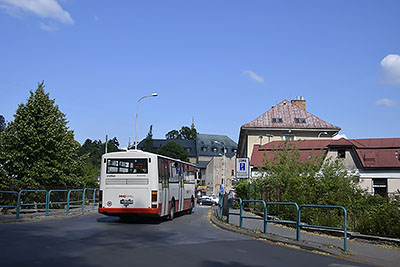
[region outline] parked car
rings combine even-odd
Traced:
[[[218,205],[219,201],[219,197],[214,195],[212,195],[210,196],[214,203],[214,205]]]
[[[214,200],[211,197],[207,196],[202,196],[201,198],[197,199],[197,204],[202,205],[214,205],[216,204]]]

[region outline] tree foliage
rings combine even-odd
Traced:
[[[154,125],[151,125],[149,131],[149,132],[143,142],[143,150],[149,152],[155,152],[154,145],[152,130],[152,126]]]
[[[182,126],[180,130],[172,130],[168,132],[165,136],[166,136],[166,139],[172,139],[191,140],[195,140],[198,133],[193,123],[191,126],[192,127]]]
[[[20,104],[14,116],[14,121],[10,122],[6,128],[0,135],[0,164],[5,175],[0,178],[1,187],[16,190],[20,189],[68,186],[84,186],[80,178],[83,167],[84,157],[78,156],[78,151],[80,144],[74,140],[74,132],[68,129],[66,117],[59,109],[54,100],[49,98],[49,94],[44,92],[44,82],[38,84],[38,88],[34,92],[30,91],[30,96],[25,104]]]
[[[86,184],[93,187],[97,187],[97,179],[100,174],[101,164],[101,157],[105,151],[105,144],[100,140],[96,140],[86,139],[82,146],[80,148],[78,154],[81,156],[85,156],[86,158],[83,169],[82,179],[84,180]],[[118,151],[119,143],[116,136],[108,141],[107,148],[107,152],[114,152]]]
[[[163,146],[158,150],[158,154],[159,154],[184,161],[188,161],[188,153],[178,144],[174,142],[170,142]]]
[[[6,123],[5,119],[3,115],[0,115],[0,132],[4,131],[6,127]]]

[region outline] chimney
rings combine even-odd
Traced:
[[[297,96],[297,99],[295,100],[291,100],[291,103],[304,110],[305,112],[306,108],[306,101],[303,96]]]

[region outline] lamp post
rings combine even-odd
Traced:
[[[214,141],[215,144],[219,144],[223,146],[224,152],[223,150],[224,164],[224,168],[222,173],[222,177],[223,183],[222,182],[223,188],[225,191],[226,177],[226,159],[225,154],[226,148],[224,144],[224,143],[216,141]]]
[[[137,102],[137,106],[136,119],[135,136],[135,150],[137,150],[137,146],[138,144],[137,139],[138,123],[138,115],[139,103],[142,99],[150,97],[155,97],[159,95],[157,93],[153,93],[153,94],[141,97]]]

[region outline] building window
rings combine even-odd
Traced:
[[[231,176],[234,176],[234,169],[232,169],[231,172]]]
[[[383,197],[386,197],[387,195],[387,179],[385,178],[379,178],[377,179],[372,179],[373,189],[374,196],[375,195],[379,195]]]
[[[283,121],[283,119],[281,118],[272,118],[272,123],[282,123]]]
[[[284,140],[287,141],[294,141],[295,137],[294,135],[284,135]]]
[[[205,152],[207,152],[207,147],[202,147],[202,151]]]
[[[295,118],[295,123],[306,123],[306,119],[304,118]]]
[[[345,154],[346,151],[344,150],[338,150],[338,158],[340,158],[344,159],[345,157],[346,152]]]

